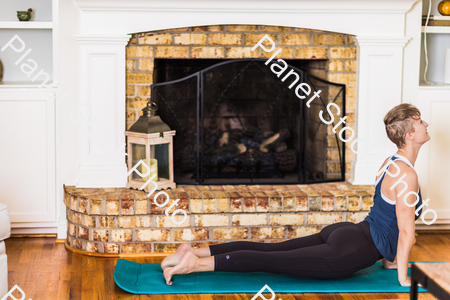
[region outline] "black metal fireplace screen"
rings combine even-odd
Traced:
[[[298,68],[289,65],[288,70],[293,70],[301,77],[296,84],[307,83],[311,88],[311,95],[302,100],[295,95],[295,87],[289,88],[296,76],[291,76],[284,81],[280,80],[289,72],[287,71],[278,78],[271,70],[271,64],[265,65],[265,59],[238,59],[221,62],[178,80],[153,84],[151,88],[151,98],[159,107],[158,113],[176,134],[174,138],[174,167],[175,181],[180,184],[288,184],[340,181],[345,180],[345,152],[344,143],[338,136],[339,130],[346,125],[341,124],[336,128],[336,133],[330,132],[337,122],[338,118],[328,126],[318,117],[321,110],[326,121],[331,119],[326,109],[327,103],[336,103],[341,109],[341,116],[345,116],[345,85],[330,82],[312,75]],[[312,94],[320,90],[320,96],[313,100],[309,108],[305,105]],[[330,152],[333,148],[338,151],[338,157],[333,157]]]

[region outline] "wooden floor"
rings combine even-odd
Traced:
[[[53,238],[9,238],[6,242],[6,251],[8,256],[9,274],[9,284],[10,288],[17,284],[26,294],[25,299],[40,300],[49,299],[66,300],[71,299],[75,300],[118,299],[136,300],[141,299],[232,299],[251,299],[255,294],[207,294],[165,295],[135,295],[127,293],[115,285],[113,274],[117,259],[97,258],[84,256],[67,252],[62,244],[55,244]],[[420,233],[417,238],[417,242],[412,251],[411,260],[416,261],[441,261],[450,262],[450,234],[426,234]],[[354,293],[332,294],[319,293],[285,294],[276,294],[276,299],[288,300],[293,299],[409,299],[409,293]],[[127,258],[132,261],[140,262],[159,263],[163,258]],[[435,299],[431,294],[421,293],[419,299]],[[20,299],[20,293],[15,298]]]

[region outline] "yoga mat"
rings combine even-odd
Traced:
[[[397,270],[384,269],[381,262],[376,262],[373,266],[359,271],[344,279],[309,279],[299,278],[283,275],[258,272],[247,273],[213,272],[194,273],[185,275],[175,275],[171,278],[173,282],[172,286],[166,285],[160,265],[156,263],[137,263],[122,259],[118,259],[116,266],[114,276],[116,284],[125,291],[136,294],[178,294],[201,293],[258,293],[266,284],[276,293],[344,293],[351,292],[355,293],[386,292],[409,292],[411,287],[403,287],[399,285],[397,277]],[[427,292],[425,288],[419,287],[419,292]],[[408,277],[411,271],[408,270]]]

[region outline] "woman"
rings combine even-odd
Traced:
[[[427,130],[428,124],[420,118],[420,111],[411,104],[401,104],[390,110],[384,118],[385,128],[389,138],[398,148],[397,153],[385,160],[376,177],[376,188],[374,196],[374,204],[365,220],[357,224],[349,222],[341,222],[326,226],[319,233],[279,243],[233,242],[195,249],[186,244],[182,244],[175,253],[164,259],[161,265],[167,285],[172,285],[171,277],[176,274],[186,274],[196,272],[216,271],[237,272],[269,272],[307,278],[341,278],[372,265],[382,257],[384,268],[398,268],[398,282],[403,286],[408,286],[412,283],[407,275],[409,255],[415,240],[414,222],[421,215],[421,208],[415,216],[415,211],[422,203],[417,175],[413,168],[421,146],[430,139]],[[411,192],[416,192],[419,200],[415,206],[416,196]],[[397,254],[397,262],[393,261]],[[403,197],[408,194],[407,200]]]

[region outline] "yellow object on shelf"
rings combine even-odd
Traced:
[[[152,158],[151,160],[150,158],[150,176],[148,177],[142,177],[142,181],[145,182],[155,174],[156,174],[152,181],[156,181],[155,182],[159,180],[158,177],[158,165],[157,160]],[[141,171],[139,171],[143,174],[146,174],[147,172],[147,168],[144,166],[146,165],[141,164]],[[146,163],[147,165],[146,159],[143,159],[144,163]]]
[[[446,0],[442,1],[441,1],[438,6],[438,10],[440,14],[446,16],[450,16],[450,1]]]

